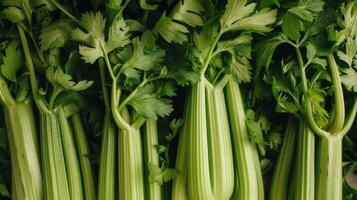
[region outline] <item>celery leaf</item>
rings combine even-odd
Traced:
[[[1,11],[1,15],[5,17],[10,21],[13,23],[16,23],[24,20],[25,18],[25,16],[22,10],[16,7],[9,7]]]
[[[7,79],[11,81],[16,82],[16,74],[17,72],[23,64],[23,60],[21,51],[18,48],[18,46],[16,42],[11,42],[7,47],[5,50],[5,54],[3,57],[3,63],[0,67],[2,75]]]
[[[83,14],[81,20],[81,24],[83,28],[87,31],[87,33],[77,28],[72,31],[72,39],[82,42],[89,46],[80,45],[80,53],[84,61],[91,64],[95,62],[98,58],[103,56],[105,52],[107,54],[117,48],[123,47],[129,43],[129,28],[126,24],[123,18],[119,18],[114,21],[109,28],[108,36],[108,40],[106,42],[104,33],[106,24],[106,20],[100,12],[95,13],[89,12]]]
[[[159,184],[159,185],[163,185],[163,183],[173,180],[177,177],[179,173],[178,171],[174,169],[168,168],[161,169],[161,168],[151,163],[148,163],[149,177],[149,181],[152,185],[155,182]]]
[[[246,112],[246,119],[245,121],[247,128],[250,140],[255,144],[264,145],[264,140],[260,123],[258,122],[257,121],[255,117],[255,113],[253,110],[249,109]]]
[[[44,28],[41,30],[40,41],[40,47],[42,51],[45,51],[51,48],[62,47],[66,44],[70,37],[70,32],[72,28],[70,23],[69,22],[69,21],[64,20],[60,20],[56,22],[55,22],[49,26]]]
[[[276,10],[272,10],[265,8],[259,11],[255,12],[256,4],[252,3],[247,4],[247,0],[240,1],[232,0],[228,0],[226,5],[226,9],[223,15],[220,20],[221,28],[223,32],[232,31],[243,30],[255,32],[260,33],[264,33],[268,32],[272,30],[268,25],[273,24],[275,21],[277,12]]]
[[[203,6],[199,0],[192,0],[188,1],[179,1],[175,7],[169,15],[169,16],[166,15],[166,11],[162,14],[159,20],[154,27],[154,31],[158,33],[168,42],[182,43],[188,40],[187,35],[189,32],[188,27],[184,26],[187,25],[193,27],[199,26],[203,26],[203,21],[201,15],[204,10]]]
[[[46,70],[46,77],[55,89],[57,89],[61,91],[69,90],[76,91],[81,91],[86,89],[90,87],[93,83],[93,81],[91,81],[83,80],[77,83],[73,81],[71,76],[67,74],[63,73],[63,71],[59,68],[51,67]]]
[[[159,46],[155,44],[155,39],[153,35],[149,32],[144,32],[144,34],[139,38],[137,37],[132,40],[132,50],[126,53],[127,54],[122,54],[122,58],[125,62],[124,64],[126,68],[135,68],[141,70],[148,71],[154,68],[159,66],[161,62],[162,62],[165,55],[165,51],[160,48],[159,47]]]

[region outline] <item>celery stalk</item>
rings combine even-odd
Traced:
[[[207,83],[206,86],[206,97],[207,121],[209,148],[210,169],[211,185],[213,194],[216,199],[222,199],[220,200],[230,199],[233,192],[234,184],[234,178],[232,148],[228,121],[223,89],[222,87],[218,86],[213,87]]]
[[[235,177],[235,185],[233,196],[234,199],[245,199],[254,200],[261,199],[262,187],[262,182],[261,175],[257,174],[262,172],[257,170],[260,169],[259,163],[257,163],[257,150],[255,146],[249,139],[245,122],[245,116],[244,107],[238,83],[233,80],[229,80],[226,86],[225,93],[226,97],[229,120],[233,142],[234,155]]]
[[[115,193],[115,185],[116,169],[115,171],[116,163],[116,136],[117,131],[113,119],[110,106],[108,90],[106,84],[106,74],[105,65],[103,59],[99,59],[98,61],[100,73],[104,105],[105,105],[105,113],[102,132],[102,137],[100,157],[99,172],[98,196],[98,200],[114,200],[116,196]]]
[[[80,163],[81,172],[82,172],[83,183],[85,198],[87,200],[94,200],[96,196],[96,192],[95,188],[94,181],[91,164],[90,162],[89,155],[90,155],[89,148],[86,136],[86,132],[84,127],[82,121],[81,117],[79,113],[76,113],[71,116],[71,120],[73,129],[73,131],[76,141],[78,151],[78,155]]]
[[[208,146],[207,129],[206,122],[205,89],[205,85],[202,80],[191,87],[191,93],[188,102],[191,105],[189,109],[189,120],[186,121],[188,128],[188,148],[188,155],[187,171],[188,175],[187,179],[188,183],[188,190],[189,198],[194,200],[199,199],[214,199],[211,188],[210,179],[209,159]]]
[[[182,128],[180,133],[178,147],[176,161],[176,168],[179,172],[178,176],[176,178],[173,183],[172,192],[172,200],[187,200],[188,198],[187,183],[187,165],[186,167],[187,160],[186,162],[187,156],[187,150],[186,146],[188,143],[188,133],[189,135],[187,123],[185,121]],[[188,102],[189,98],[190,99],[189,95],[187,98],[186,96],[185,106],[183,116],[184,114],[184,120],[188,120],[189,118],[189,108],[190,104]]]
[[[28,99],[22,102],[17,102],[13,105],[4,107],[4,111],[6,127],[8,134],[8,138],[10,146],[11,161],[13,168],[12,175],[14,184],[12,190],[13,199],[29,200],[32,199],[42,199],[43,192],[42,187],[42,182],[39,157],[38,140],[36,132],[34,116],[32,109],[31,101]]]
[[[74,199],[79,200],[83,199],[83,189],[81,177],[81,173],[75,144],[74,143],[73,132],[66,117],[62,107],[58,107],[58,118],[60,126],[63,149],[66,166],[67,177],[68,179],[68,184],[70,195],[70,199]]]
[[[158,151],[157,150],[156,145],[158,145],[158,132],[157,127],[156,120],[147,120],[144,127],[145,132],[143,133],[144,146],[146,169],[148,169],[148,163],[150,163],[158,167],[160,167]],[[161,192],[161,187],[158,183],[154,182],[155,183],[149,183],[148,178],[145,178],[146,186],[146,191],[145,189],[146,194],[146,198],[144,199],[153,200],[160,200],[162,199]]]
[[[322,137],[318,144],[317,161],[317,183],[316,200],[337,200],[342,199],[342,139],[341,135],[333,135],[331,134],[328,138]]]
[[[70,199],[70,194],[68,185],[68,181],[66,171],[66,165],[62,145],[60,125],[59,123],[58,114],[56,111],[41,111],[41,129],[42,157],[44,176],[45,195],[45,199],[58,200]]]
[[[144,185],[143,168],[142,147],[142,143],[141,139],[140,130],[131,127],[130,129],[126,130],[118,130],[118,157],[119,189],[119,199],[132,200],[139,200],[144,199]],[[123,117],[126,121],[130,121],[130,117],[127,110],[123,109]]]
[[[291,171],[291,168],[294,155],[294,151],[296,134],[296,130],[297,128],[293,118],[289,118],[285,131],[284,137],[281,149],[277,160],[272,179],[270,189],[269,195],[270,199],[279,200],[283,200],[287,199],[288,189]]]
[[[295,195],[294,199],[299,200],[307,200],[305,199],[313,200],[314,198],[315,180],[315,176],[314,172],[315,168],[315,138],[314,134],[310,129],[306,122],[302,121],[300,124],[298,138],[298,144],[296,152],[297,152],[297,159],[295,167],[296,172]]]
[[[116,175],[115,171],[116,155],[115,157],[116,149],[116,130],[114,122],[112,119],[111,110],[105,112],[104,122],[103,129],[101,147],[100,160],[99,171],[98,196],[98,200],[115,200],[115,179]]]

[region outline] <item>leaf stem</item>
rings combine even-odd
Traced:
[[[357,111],[357,97],[355,97],[354,101],[353,106],[348,116],[343,128],[342,129],[338,134],[343,136],[347,134],[351,128],[355,119]]]
[[[53,109],[55,100],[58,95],[61,91],[62,90],[58,89],[55,87],[49,101],[49,110],[52,110]]]
[[[125,107],[123,106],[126,106],[129,101],[137,94],[138,90],[142,87],[147,83],[147,79],[145,77],[142,82],[131,92],[129,96],[126,97],[120,104],[118,108],[119,112]]]
[[[331,73],[332,82],[334,89],[335,110],[331,125],[329,129],[330,132],[334,133],[339,131],[343,128],[345,117],[344,97],[343,94],[342,86],[339,73],[338,66],[332,53],[327,56],[327,59],[330,67]]]
[[[102,45],[101,47],[103,54],[105,62],[111,78],[113,79],[111,80],[115,80],[116,83],[116,78],[112,70],[111,64],[107,53],[104,47]]]
[[[78,19],[73,15],[69,12],[61,5],[55,0],[50,0],[51,2],[52,3],[62,12],[68,17],[80,25],[82,24],[80,20]]]
[[[32,60],[30,51],[26,37],[26,36],[22,28],[18,25],[17,26],[18,30],[23,48],[27,65],[26,65],[29,71],[30,76],[31,88],[34,98],[36,101],[36,96],[38,92],[38,85],[35,72],[34,67]]]
[[[211,59],[212,59],[213,52],[219,40],[223,33],[223,32],[221,29],[211,44],[209,51],[206,57],[203,65],[201,66],[203,66],[200,72],[202,77],[203,75],[204,77],[204,74],[207,69]]]
[[[303,93],[304,97],[303,101],[306,107],[306,113],[308,122],[312,130],[317,134],[322,137],[328,137],[329,133],[322,129],[318,127],[315,121],[313,116],[312,109],[311,101],[308,95],[308,89],[307,80],[306,76],[305,71],[303,60],[299,47],[295,47],[296,52],[298,60],[300,71],[300,75],[302,80],[303,88]]]
[[[117,104],[118,106],[117,100],[116,102],[118,95],[120,98],[120,94],[117,94],[116,81],[117,80],[113,80],[112,83],[112,88],[111,105],[111,109],[113,117],[115,122],[119,128],[125,131],[130,131],[132,127],[129,124],[129,123],[124,120],[121,115],[118,109],[117,108]],[[118,93],[122,92],[119,89]]]
[[[110,110],[110,105],[108,92],[106,82],[106,72],[103,59],[101,57],[98,61],[100,73],[101,80],[101,84],[103,96],[104,104],[106,109],[109,110]]]

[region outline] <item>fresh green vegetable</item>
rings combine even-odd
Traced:
[[[1,66],[0,85],[0,98],[3,109],[7,134],[9,142],[12,168],[13,172],[13,176],[12,182],[15,183],[12,187],[12,194],[15,199],[41,199],[43,194],[42,175],[41,177],[38,137],[34,117],[31,98],[29,92],[29,82],[28,77],[23,70],[25,65],[23,61],[23,56],[16,40],[12,40],[8,37],[3,43],[3,53],[0,59]]]
[[[279,156],[275,167],[270,189],[269,194],[270,199],[282,200],[287,198],[289,185],[289,181],[292,177],[291,170],[293,165],[294,149],[296,143],[297,127],[296,123],[293,118],[290,118],[287,123],[284,136],[284,140],[282,144]]]
[[[353,45],[354,31],[350,28],[355,20],[355,2],[348,2],[342,11],[340,22],[343,30],[336,30],[332,27],[326,34],[325,29],[333,26],[336,13],[325,5],[323,1],[299,1],[296,5],[289,7],[283,17],[281,25],[282,32],[267,40],[265,44],[261,43],[260,55],[264,55],[257,60],[261,66],[269,66],[275,49],[284,42],[290,45],[295,52],[291,58],[283,58],[281,62],[283,67],[282,72],[273,74],[273,91],[277,100],[278,106],[282,111],[300,115],[307,122],[300,122],[309,125],[312,131],[320,137],[316,159],[316,191],[312,190],[315,176],[300,175],[300,171],[304,173],[313,173],[312,164],[315,160],[312,155],[312,146],[307,145],[309,138],[302,139],[306,146],[299,142],[297,153],[301,156],[306,153],[307,158],[299,162],[302,157],[297,156],[297,172],[295,176],[294,192],[296,198],[342,199],[342,138],[350,129],[356,113],[356,104],[354,99],[352,103],[345,102],[345,95],[353,90],[353,83],[348,81],[354,72],[351,64],[356,52],[351,52],[349,48]],[[338,57],[349,66],[347,70],[336,62],[334,54],[337,50]],[[347,47],[349,54],[337,49]],[[327,97],[333,95],[331,102],[326,101]],[[342,84],[346,84],[346,91],[343,91]],[[351,110],[346,118],[345,110]],[[306,182],[307,177],[312,177],[310,181]],[[302,50],[306,51],[306,56],[303,55]],[[308,16],[302,13],[312,13]],[[329,72],[325,71],[328,66]],[[294,78],[297,74],[299,79]],[[295,91],[290,89],[296,87]],[[332,108],[329,112],[327,108]]]

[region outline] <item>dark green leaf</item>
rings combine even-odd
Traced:
[[[255,144],[264,145],[264,140],[262,132],[261,125],[256,121],[255,116],[255,112],[252,110],[248,109],[246,112],[246,120],[245,120],[250,140]]]
[[[63,73],[61,69],[59,68],[58,68],[51,67],[46,70],[46,77],[53,87],[58,90],[61,91],[69,90],[78,91],[84,90],[90,87],[93,83],[93,81],[91,81],[83,80],[77,83],[76,84],[73,80],[72,82],[72,76]]]
[[[42,51],[45,51],[51,48],[63,47],[68,41],[70,37],[70,32],[72,29],[72,27],[69,21],[65,20],[60,20],[55,22],[49,26],[41,30],[40,41],[40,46]]]
[[[279,34],[275,36],[270,38],[270,39],[258,43],[257,48],[256,46],[257,51],[256,55],[257,55],[257,66],[260,70],[262,66],[267,67],[271,64],[272,58],[276,48],[281,44],[286,42],[288,40],[281,34]]]
[[[25,20],[25,16],[23,12],[19,8],[15,7],[9,7],[1,11],[1,15],[3,16],[13,23],[15,23]]]
[[[295,41],[297,41],[299,40],[301,35],[300,32],[301,31],[303,30],[303,23],[297,18],[290,14],[287,14],[283,17],[282,28],[284,35],[291,39]]]
[[[5,51],[5,55],[3,57],[3,63],[1,66],[1,72],[5,78],[11,81],[16,82],[16,74],[17,72],[23,64],[23,59],[21,51],[18,48],[18,46],[16,42],[11,42],[8,46]]]

